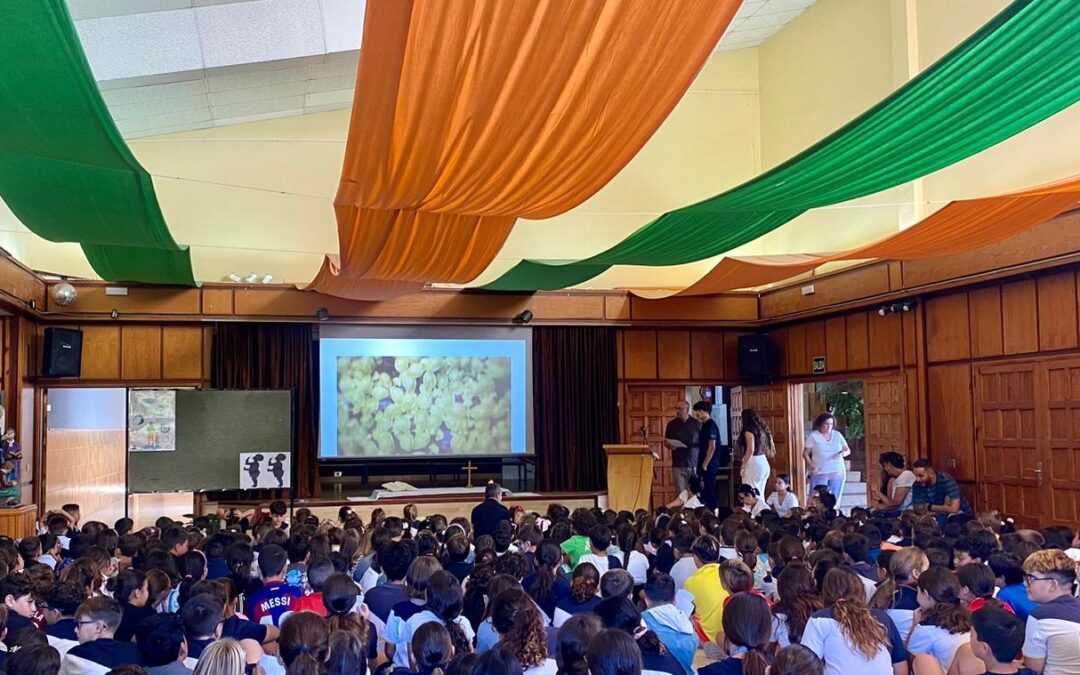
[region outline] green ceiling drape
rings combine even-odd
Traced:
[[[0,53],[5,58],[0,83],[0,195],[22,223],[34,233],[53,242],[79,242],[96,272],[106,280],[169,284],[195,285],[189,252],[174,241],[163,218],[150,176],[133,156],[116,127],[99,92],[64,0],[21,0],[2,3],[0,19]]]
[[[660,266],[688,263],[720,254],[774,230],[809,209],[854,199],[899,185],[969,157],[1004,140],[1070,106],[1080,98],[1080,1],[1017,0],[955,49],[870,110],[804,152],[751,181],[710,199],[664,214],[614,246],[590,258],[574,262],[523,261],[484,289],[512,291],[553,290],[581,283],[617,264]]]

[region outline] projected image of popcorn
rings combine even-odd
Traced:
[[[463,454],[500,454],[510,451],[510,359],[506,357],[388,357],[342,356],[337,358],[339,395],[338,434],[339,452],[344,456],[367,456]]]

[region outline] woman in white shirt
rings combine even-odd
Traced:
[[[790,510],[799,506],[798,498],[790,490],[790,476],[787,474],[778,474],[774,484],[775,491],[770,495],[766,501],[767,506],[777,513],[780,517],[785,518],[789,516]]]
[[[698,498],[703,488],[703,482],[700,476],[694,475],[688,478],[687,489],[681,492],[672,502],[667,505],[668,508],[674,508],[681,507],[685,509],[695,509],[704,505]]]
[[[842,434],[835,430],[835,416],[827,412],[818,416],[814,422],[814,430],[806,438],[803,454],[810,472],[810,490],[819,485],[826,485],[839,504],[841,500],[846,478],[846,466],[844,458],[850,455],[850,449]]]
[[[764,500],[760,498],[760,494],[755,486],[744,484],[739,487],[737,496],[742,506],[743,510],[750,514],[751,518],[756,518],[761,512],[768,509]]]
[[[910,509],[912,501],[912,488],[916,481],[915,475],[912,471],[905,469],[905,457],[897,452],[885,452],[878,457],[882,470],[884,484],[882,490],[869,485],[870,498],[876,503],[878,509],[897,512]]]

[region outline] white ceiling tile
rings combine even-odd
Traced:
[[[109,106],[109,110],[115,121],[141,117],[153,117],[175,112],[195,110],[207,110],[210,104],[207,95],[203,93],[198,95],[164,100],[152,100]]]
[[[343,90],[352,91],[355,85],[356,75],[342,75],[334,77],[328,77],[308,80],[306,93],[316,93],[328,91]]]
[[[351,106],[353,99],[353,90],[349,89],[311,93],[305,97],[305,108],[312,107],[317,107],[321,108],[328,105],[337,105],[338,109],[345,108]]]
[[[759,11],[765,6],[768,0],[745,0],[738,11],[736,17],[744,18],[752,16]]]
[[[67,0],[68,9],[73,19],[78,20],[113,16],[137,14],[190,8],[193,0]]]
[[[306,81],[309,71],[306,66],[283,69],[236,72],[220,75],[213,71],[208,72],[208,90],[212,93],[250,87],[268,86]]]
[[[305,105],[304,114],[309,115],[324,112],[331,112],[345,110],[351,107],[351,94],[347,102],[343,103],[332,103],[313,105],[309,102]]]
[[[325,52],[321,13],[317,0],[257,0],[259,1],[201,7],[194,10],[198,19],[198,32],[207,68],[274,60],[318,54]]]
[[[172,73],[166,73],[155,75],[107,80],[98,80],[98,88],[102,91],[149,86],[173,83],[195,81],[200,82],[204,80],[205,74],[201,68],[197,70],[184,71]]]
[[[309,78],[313,79],[343,75],[349,75],[355,78],[358,67],[358,51],[352,51],[330,54],[324,63],[309,65]]]
[[[784,12],[766,13],[759,13],[749,18],[738,27],[738,30],[747,30],[770,27],[781,27],[789,23],[803,13],[803,9]]]
[[[296,109],[275,111],[232,117],[227,117],[217,116],[214,121],[214,127],[223,127],[251,122],[255,122],[285,117],[289,117],[303,115],[305,111],[301,106]]]
[[[109,107],[152,101],[167,101],[206,93],[207,89],[205,80],[191,80],[179,82],[155,85],[128,87],[106,90],[102,92],[104,100]]]
[[[790,11],[795,10],[804,10],[813,5],[816,0],[766,0],[765,4],[755,14],[755,16],[768,13],[773,13]]]
[[[240,88],[215,92],[210,95],[211,106],[218,107],[254,101],[262,101],[282,99],[306,93],[307,82],[302,81],[262,86]]]
[[[217,5],[245,2],[248,2],[252,0],[191,0],[194,7],[203,7]]]
[[[165,113],[158,115],[134,118],[125,120],[118,120],[117,125],[125,135],[129,132],[134,133],[144,132],[163,127],[174,127],[185,126],[189,128],[193,125],[202,122],[211,122],[211,116],[209,108],[179,111]]]
[[[201,69],[203,64],[193,9],[91,19],[76,23],[80,39],[88,57],[95,79],[104,80]]]
[[[365,0],[320,0],[324,32],[324,39],[326,51],[331,53],[356,50],[360,48],[366,4]]]
[[[302,111],[304,104],[304,95],[300,95],[274,99],[242,102],[217,106],[212,106],[212,111],[216,120],[227,118],[246,117],[284,111]]]
[[[750,30],[735,31],[725,36],[723,41],[731,43],[741,43],[754,42],[766,39],[777,32],[780,27],[769,27]]]

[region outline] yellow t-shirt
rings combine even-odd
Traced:
[[[695,614],[702,629],[711,640],[722,631],[722,616],[724,603],[728,596],[727,591],[721,586],[719,571],[720,563],[709,563],[698,569],[685,583],[685,589],[694,596]]]

